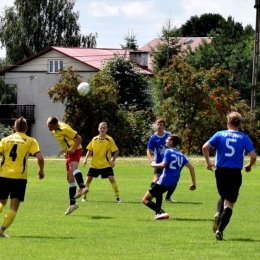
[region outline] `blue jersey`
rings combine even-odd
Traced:
[[[157,133],[155,133],[151,136],[149,140],[147,149],[148,149],[154,152],[154,159],[156,163],[158,163],[162,162],[165,149],[166,149],[166,140],[170,134],[170,132],[166,131],[164,131],[164,135],[162,136],[158,136]]]
[[[166,149],[164,154],[163,161],[167,163],[167,165],[165,169],[164,167],[162,174],[161,174],[157,183],[163,186],[170,187],[176,187],[179,180],[182,168],[189,162],[185,156],[179,151],[175,148],[169,148],[171,149]]]
[[[249,137],[241,132],[232,130],[223,130],[225,131],[220,131],[216,133],[210,138],[208,142],[210,146],[216,149],[216,167],[224,167],[236,169],[243,169],[244,157],[245,152],[249,153],[255,150]]]

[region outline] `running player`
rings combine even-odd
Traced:
[[[217,212],[214,217],[213,228],[217,240],[223,240],[223,232],[229,222],[232,215],[234,205],[238,197],[240,187],[242,183],[242,176],[241,171],[243,167],[244,159],[244,152],[248,153],[250,157],[250,162],[245,165],[245,171],[250,173],[252,165],[256,162],[256,154],[252,143],[249,137],[243,133],[238,131],[241,125],[242,117],[238,112],[232,112],[227,117],[227,130],[219,131],[214,134],[203,146],[202,150],[206,161],[208,170],[213,171],[212,167],[216,166],[215,174],[217,187],[220,197],[217,203]],[[215,164],[210,160],[209,151],[212,146],[216,151],[216,160]]]
[[[26,135],[27,127],[27,122],[22,116],[15,121],[14,129],[15,133],[8,136],[4,138],[0,141],[0,152],[3,156],[1,164],[0,179],[0,213],[2,213],[4,207],[7,203],[9,195],[11,200],[10,207],[4,218],[2,225],[0,229],[0,237],[4,238],[8,236],[4,233],[7,228],[12,224],[16,216],[20,203],[24,201],[26,191],[28,166],[28,160],[29,154],[33,155],[37,158],[39,167],[38,176],[39,180],[44,178],[44,158],[41,153],[38,143],[35,139],[30,137]]]

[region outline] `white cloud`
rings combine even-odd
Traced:
[[[124,3],[120,4],[120,10],[122,14],[129,18],[134,18],[135,20],[137,16],[138,17],[145,19],[151,17],[151,13],[153,12],[155,5],[153,1],[144,2],[140,2],[134,1],[130,3]],[[142,20],[139,21],[142,22]]]
[[[94,17],[98,17],[113,16],[118,16],[119,14],[119,7],[115,4],[112,5],[104,2],[95,1],[90,4],[90,10],[88,10],[88,14]]]

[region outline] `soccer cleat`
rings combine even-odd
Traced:
[[[89,190],[88,189],[87,187],[83,187],[85,188],[80,188],[74,197],[74,199],[76,199],[80,197]]]
[[[83,196],[81,201],[83,202],[87,201],[87,198]]]
[[[169,202],[176,203],[177,201],[172,199],[172,198],[167,199],[166,197],[164,200]]]
[[[1,235],[0,233],[0,237],[5,238],[9,238],[9,236],[4,233],[2,233]]]
[[[69,215],[70,214],[75,210],[80,207],[79,206],[76,202],[74,205],[70,205],[65,213],[65,215]]]
[[[116,198],[116,202],[120,203],[123,202],[119,199],[121,198]]]
[[[154,220],[158,220],[167,219],[169,218],[169,215],[166,213],[159,213],[155,215]]]
[[[216,239],[219,240],[223,240],[223,233],[218,230],[217,230],[215,234]]]
[[[213,227],[212,228],[214,233],[216,233],[216,230],[217,232],[219,222],[220,216],[217,212],[214,217],[213,223]]]

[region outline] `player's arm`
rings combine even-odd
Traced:
[[[161,169],[166,168],[167,164],[168,163],[164,161],[160,163],[157,163],[154,161],[151,162],[151,167],[156,168],[157,168]]]
[[[87,159],[89,158],[92,153],[92,151],[88,150],[87,151],[85,158],[83,162],[83,166],[85,167],[87,163]]]
[[[43,179],[44,177],[44,158],[41,152],[38,152],[33,155],[37,158],[39,167],[38,176],[39,179]]]
[[[195,190],[196,188],[196,180],[194,167],[189,163],[188,162],[185,166],[189,169],[191,177],[192,183],[189,187],[190,190]]]
[[[153,160],[154,161],[153,155],[153,151],[149,149],[147,149],[147,155],[148,159],[150,162],[151,164]]]
[[[207,142],[203,145],[202,150],[203,154],[206,160],[207,165],[207,169],[213,171],[212,167],[215,165],[211,162],[209,154],[209,151],[211,147],[209,143]]]
[[[80,135],[76,134],[74,138],[74,140],[75,142],[73,147],[71,147],[73,148],[69,150],[68,153],[72,154],[76,151],[77,147],[81,144],[82,140],[82,137]]]
[[[115,161],[119,154],[119,150],[116,151],[112,153],[113,155],[111,159],[110,165],[112,166],[110,167],[114,167],[115,165]]]
[[[256,161],[257,156],[256,155],[255,151],[251,151],[249,154],[250,158],[250,160],[248,164],[244,167],[246,172],[250,172],[251,170],[251,168]]]

